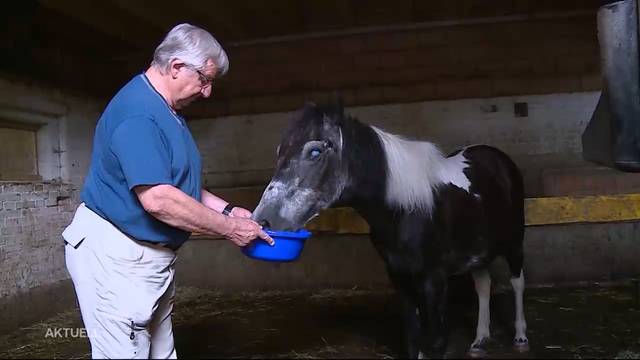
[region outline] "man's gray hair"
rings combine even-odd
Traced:
[[[179,59],[184,62],[201,70],[204,68],[208,59],[211,59],[215,64],[217,76],[222,76],[228,71],[229,63],[226,53],[217,40],[207,31],[196,26],[186,23],[174,26],[168,33],[164,39],[155,50],[153,58],[152,65],[156,66],[163,72],[168,71],[172,60]]]

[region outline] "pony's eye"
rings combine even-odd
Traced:
[[[315,158],[321,154],[321,150],[319,149],[314,149],[316,148],[309,150],[309,155],[311,158]]]
[[[307,142],[304,146],[301,152],[301,156],[305,159],[310,160],[315,160],[321,157],[323,153],[326,149],[324,145],[323,141],[313,140]]]

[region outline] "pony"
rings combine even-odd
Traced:
[[[390,133],[345,114],[342,101],[323,105],[307,102],[295,112],[276,151],[275,171],[252,215],[252,219],[272,229],[293,231],[302,228],[323,210],[332,207],[352,207],[369,225],[371,242],[384,261],[389,278],[401,301],[404,327],[403,343],[406,357],[443,356],[449,343],[446,311],[448,282],[452,276],[471,273],[478,298],[478,315],[476,336],[469,348],[468,355],[486,356],[486,345],[490,337],[490,300],[491,280],[488,268],[497,255],[507,260],[515,297],[515,349],[523,352],[529,349],[523,305],[524,281],[523,262],[524,212],[524,192],[521,172],[507,154],[489,145],[468,146],[446,155],[432,142],[413,140]]]

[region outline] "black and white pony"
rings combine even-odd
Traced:
[[[277,230],[293,230],[301,228],[322,210],[329,207],[352,207],[369,223],[371,240],[385,262],[390,279],[402,299],[407,357],[414,358],[426,352],[443,357],[448,341],[446,307],[449,276],[471,272],[478,296],[479,306],[476,338],[471,345],[469,355],[483,355],[489,338],[491,280],[487,268],[496,256],[504,256],[509,266],[515,298],[515,348],[522,351],[528,350],[523,303],[524,280],[523,273],[524,198],[522,177],[516,165],[503,152],[486,145],[469,146],[446,157],[433,143],[410,140],[394,135],[345,115],[341,104],[319,106],[308,102],[295,116],[278,148],[275,173],[253,214],[253,219]]]

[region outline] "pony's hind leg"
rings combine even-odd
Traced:
[[[486,347],[487,343],[490,338],[490,306],[491,278],[488,269],[479,269],[472,272],[475,288],[478,298],[478,313],[476,337],[470,347],[468,354],[472,357],[484,357],[486,354]]]
[[[521,252],[507,256],[507,261],[509,265],[511,276],[510,281],[514,292],[515,304],[515,329],[514,346],[517,351],[524,352],[529,351],[529,342],[526,333],[527,326],[524,313],[523,297],[525,288],[524,274],[522,266],[523,260],[522,252]]]

